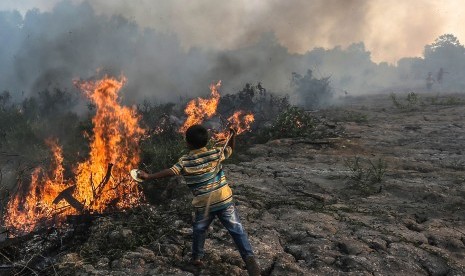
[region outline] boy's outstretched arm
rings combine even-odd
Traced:
[[[138,173],[138,177],[144,180],[148,180],[157,179],[174,176],[176,174],[170,169],[164,169],[164,170],[157,172],[153,174],[150,174],[143,171],[139,171]]]

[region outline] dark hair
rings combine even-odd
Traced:
[[[190,145],[195,149],[199,149],[200,148],[205,147],[208,142],[209,137],[208,136],[208,132],[206,128],[201,125],[193,125],[187,129],[185,134],[186,140],[186,142]]]

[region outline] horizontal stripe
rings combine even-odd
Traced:
[[[227,182],[225,177],[223,177],[218,181],[216,181],[210,184],[202,186],[192,191],[194,194],[196,196],[211,192],[222,187],[222,186],[227,185]]]
[[[186,182],[189,188],[194,189],[196,189],[201,186],[210,184],[211,183],[216,182],[222,178],[225,177],[224,173],[221,169],[217,174],[211,173],[212,177],[204,181],[198,182],[189,182],[188,184],[186,180]]]
[[[203,158],[213,154],[219,153],[220,151],[220,150],[216,148],[212,150],[209,150],[195,154],[196,151],[192,151],[188,154],[181,157],[181,161],[191,161],[199,158]],[[204,149],[206,150],[206,148]]]
[[[212,212],[223,209],[229,206],[233,203],[233,198],[232,196],[227,198],[222,201],[212,205],[203,207],[197,207],[195,208],[197,212],[204,212],[207,208],[208,206],[208,212]]]
[[[203,173],[213,172],[216,168],[218,163],[218,160],[214,162],[208,162],[194,166],[190,167],[184,167],[184,173],[187,175],[191,174],[194,175],[199,175]]]
[[[196,159],[192,161],[188,162],[187,161],[185,165],[184,163],[184,167],[193,167],[201,165],[209,162],[216,161],[220,159],[220,156],[217,154],[211,154],[213,155],[209,155],[208,158],[202,158]]]
[[[180,175],[180,170],[175,166],[174,166],[169,169],[176,175]]]
[[[223,205],[224,203],[232,201],[232,193],[231,196],[228,197],[219,202],[213,203],[215,204],[210,204],[208,207],[208,205],[205,207],[214,208],[220,205]]]
[[[197,175],[183,175],[185,180],[188,185],[195,184],[207,181],[213,178],[222,171],[221,169],[217,171],[215,171],[209,172]]]
[[[232,203],[232,191],[228,184],[222,167],[221,162],[232,154],[232,148],[227,146],[222,153],[222,148],[207,149],[206,147],[191,151],[187,154],[181,157],[177,163],[170,168],[173,173],[183,176],[187,184],[194,196],[192,203],[195,208],[204,208],[208,205],[209,211],[215,210],[219,210],[228,206]]]
[[[200,208],[204,207],[208,205],[214,205],[223,201],[227,199],[232,196],[232,191],[229,186],[230,185],[226,185],[218,189],[213,191],[209,193],[197,196],[195,196],[191,204],[195,207]]]

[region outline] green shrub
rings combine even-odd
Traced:
[[[431,104],[432,105],[442,105],[446,106],[463,105],[465,104],[465,101],[457,97],[450,96],[445,98],[446,99],[439,99],[439,95],[435,95],[437,96],[430,98]]]
[[[396,108],[403,109],[405,108],[403,104],[401,104],[397,98],[396,94],[391,92],[390,97],[393,103]]]
[[[314,118],[307,113],[303,110],[297,107],[290,107],[281,113],[280,113],[269,129],[268,134],[270,139],[286,138],[303,137],[307,137],[311,135],[315,127],[315,123]]]
[[[175,164],[181,156],[183,154],[186,152],[186,147],[182,135],[175,133],[171,135],[163,135],[155,136],[145,140],[141,144],[141,164],[143,169],[152,172],[158,171],[162,169],[168,168]]]
[[[373,184],[381,183],[384,177],[387,170],[387,164],[385,160],[379,157],[377,160],[366,159],[358,156],[343,160],[349,172],[348,177],[352,182],[353,186],[357,187],[362,193],[367,194],[371,194],[375,192],[380,192],[381,186],[377,187]]]
[[[330,83],[330,77],[326,77],[319,79],[315,78],[313,74],[312,70],[307,70],[306,74],[303,76],[295,72],[292,73],[292,77],[291,84],[295,89],[295,93],[299,96],[302,104],[307,108],[318,108],[327,105],[333,96],[333,92]]]
[[[408,93],[404,101],[399,100],[396,95],[396,94],[391,92],[390,97],[393,103],[396,108],[401,109],[405,111],[411,111],[417,109],[421,104],[422,106],[422,102],[420,98],[416,93],[412,92]]]

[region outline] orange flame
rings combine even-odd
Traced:
[[[30,232],[42,221],[54,218],[61,222],[65,215],[76,214],[79,212],[71,207],[63,200],[56,204],[52,203],[65,188],[75,185],[73,197],[83,204],[86,211],[93,212],[102,212],[111,207],[115,207],[119,209],[136,206],[144,198],[136,183],[130,180],[128,173],[131,168],[137,167],[139,160],[139,153],[138,142],[144,131],[139,125],[139,118],[134,108],[123,107],[119,104],[118,92],[125,82],[124,76],[119,80],[112,78],[107,77],[94,82],[74,82],[78,87],[84,91],[86,95],[96,106],[96,113],[93,119],[93,135],[91,139],[89,158],[80,164],[74,169],[75,175],[74,181],[64,181],[62,151],[56,141],[49,140],[47,144],[51,146],[54,158],[49,175],[42,176],[44,169],[36,168],[32,175],[32,180],[28,190],[24,193],[19,192],[9,201],[4,218],[5,227],[18,233]],[[111,175],[107,175],[107,169],[110,163],[113,164]]]
[[[221,81],[218,81],[217,84],[210,84],[211,98],[206,99],[202,98],[198,98],[190,101],[187,105],[184,111],[187,116],[187,118],[183,125],[179,130],[179,132],[184,133],[189,127],[193,125],[202,123],[206,119],[210,118],[217,113],[216,112],[220,97],[218,90],[221,85]]]
[[[247,113],[244,111],[240,110],[238,111],[237,111],[231,116],[227,119],[230,128],[234,128],[237,132],[235,133],[238,135],[246,131],[250,130],[251,126],[255,119],[253,114],[251,113]],[[228,136],[229,131],[227,130],[225,131],[214,134],[213,139],[216,141],[226,140]]]
[[[187,116],[187,118],[182,127],[180,127],[179,132],[184,133],[191,125],[200,124],[206,119],[208,119],[215,115],[220,98],[218,90],[221,85],[221,81],[218,81],[217,84],[210,84],[211,98],[203,99],[205,98],[197,98],[190,101],[187,105],[184,111]],[[247,113],[243,111],[236,111],[232,116],[228,118],[229,125],[237,130],[237,134],[250,130],[251,125],[254,120],[254,115],[251,113]],[[228,135],[228,131],[218,133],[214,134],[213,138],[215,141],[226,140]]]
[[[55,140],[48,139],[46,142],[51,148],[54,158],[51,167],[51,175],[43,175],[43,169],[39,167],[34,169],[31,178],[31,183],[28,190],[24,192],[18,192],[8,203],[4,220],[6,228],[12,228],[17,232],[29,232],[33,230],[37,224],[56,210],[61,208],[65,205],[63,201],[57,205],[53,205],[53,201],[60,192],[68,186],[63,179],[62,150]]]
[[[82,202],[86,201],[86,207],[94,211],[103,212],[112,201],[119,208],[131,207],[141,202],[141,192],[136,184],[129,179],[128,172],[139,164],[139,151],[138,142],[145,132],[139,125],[139,118],[135,109],[121,106],[118,100],[118,92],[124,84],[126,80],[123,76],[122,79],[106,78],[96,82],[86,82],[76,83],[96,105],[96,113],[92,121],[94,126],[93,131],[94,135],[90,146],[91,150],[89,159],[79,165],[76,171],[76,186],[75,197]],[[114,164],[111,173],[111,180],[99,190],[100,197],[94,197],[92,189],[98,189],[99,184],[105,177],[107,169],[109,163]]]

